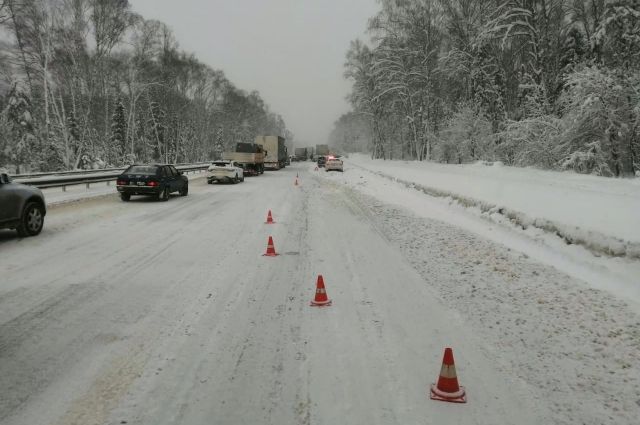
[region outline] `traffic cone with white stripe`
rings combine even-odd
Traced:
[[[328,306],[332,304],[332,301],[328,298],[325,287],[323,277],[322,275],[319,275],[317,279],[315,298],[310,303],[311,306],[318,306],[316,307]]]
[[[265,224],[274,224],[275,222],[274,220],[273,222],[272,214],[271,210],[268,210],[267,220],[266,220]]]
[[[269,236],[267,249],[265,254],[262,255],[264,256],[268,256],[273,257],[278,255],[275,250],[273,239],[271,236]]]
[[[466,403],[466,395],[464,387],[459,386],[455,367],[453,354],[451,348],[445,348],[444,356],[440,374],[438,380],[437,384],[432,384],[430,398],[435,400],[458,403]]]

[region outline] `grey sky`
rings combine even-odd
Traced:
[[[273,110],[281,114],[294,134],[298,146],[325,143],[335,120],[350,108],[344,99],[350,89],[349,83],[343,78],[343,65],[350,40],[363,36],[368,19],[377,12],[376,0],[130,0],[134,10],[148,19],[158,19],[171,26],[182,48],[195,54],[199,59],[215,68],[222,69],[230,80],[237,86],[248,91],[257,89]]]

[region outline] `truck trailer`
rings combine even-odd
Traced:
[[[308,158],[307,148],[295,148],[295,157],[296,161],[306,161]]]
[[[223,152],[223,160],[234,161],[243,168],[245,175],[256,175],[263,174],[264,170],[264,165],[265,155],[261,145],[250,143],[237,143],[236,146],[235,152]]]
[[[255,141],[257,145],[262,146],[264,153],[264,169],[278,170],[286,166],[288,152],[285,144],[285,139],[278,136],[257,136]]]
[[[328,145],[324,144],[317,144],[316,147],[315,155],[320,156],[325,156],[330,154],[329,147]]]

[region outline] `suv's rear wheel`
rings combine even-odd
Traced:
[[[187,196],[188,194],[188,184],[185,184],[183,188],[180,190],[179,194],[182,196]]]
[[[131,197],[131,195],[126,193],[122,193],[120,194],[121,200],[126,202],[130,201]]]
[[[31,236],[37,236],[42,230],[44,222],[44,210],[42,206],[35,202],[31,202],[26,205],[21,218],[20,223],[16,230],[21,237]]]

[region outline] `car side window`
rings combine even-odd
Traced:
[[[179,173],[175,167],[173,166],[169,166],[170,171],[173,176],[178,176],[179,174]]]
[[[167,167],[162,167],[161,170],[161,176],[164,177],[168,177],[170,174],[167,169]]]

